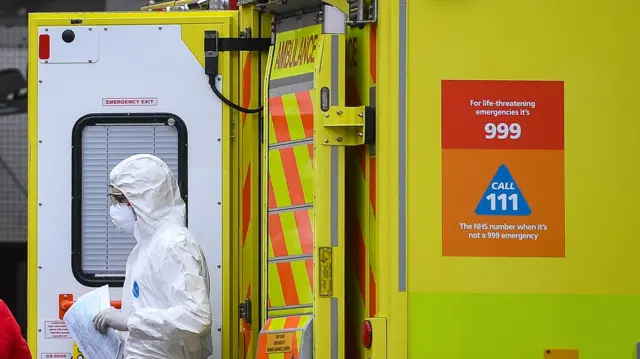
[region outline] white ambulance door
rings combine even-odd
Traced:
[[[112,301],[120,300],[124,292],[133,288],[122,288],[126,259],[135,243],[135,238],[116,229],[108,216],[107,191],[109,171],[122,159],[138,153],[152,153],[163,159],[177,176],[188,210],[188,225],[203,248],[210,269],[213,322],[214,358],[221,358],[222,280],[221,272],[222,236],[222,103],[211,90],[201,65],[183,40],[181,25],[113,25],[104,26],[37,26],[39,45],[37,68],[38,87],[29,91],[37,94],[37,199],[38,203],[37,220],[37,358],[45,358],[47,354],[71,354],[73,343],[60,319],[59,295],[69,294],[76,298],[97,287],[109,283]]]

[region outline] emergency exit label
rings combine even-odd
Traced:
[[[442,82],[442,177],[443,225],[442,250],[444,256],[524,257],[565,257],[564,138],[564,83],[557,81],[502,81],[452,80]]]

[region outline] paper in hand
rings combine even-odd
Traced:
[[[93,319],[96,314],[110,306],[110,299],[108,286],[105,285],[79,297],[66,313],[63,318],[66,323],[72,337],[77,344],[79,348],[87,359],[116,359],[120,357],[121,341],[119,337],[112,328],[108,328],[107,333],[103,335],[94,328]]]

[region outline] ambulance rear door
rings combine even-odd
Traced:
[[[212,91],[203,69],[204,56],[203,41],[205,30],[215,30],[229,37],[234,20],[232,12],[163,13],[141,12],[137,13],[102,13],[34,14],[30,15],[29,113],[29,341],[36,358],[67,358],[72,356],[74,345],[62,317],[74,299],[100,286],[109,285],[112,304],[117,307],[124,291],[131,291],[135,300],[142,288],[122,288],[127,257],[136,242],[133,237],[116,229],[109,218],[107,196],[109,171],[119,162],[129,156],[140,153],[154,154],[166,162],[178,180],[182,195],[188,207],[188,225],[204,250],[210,271],[213,324],[214,358],[221,358],[222,326],[222,225],[228,191],[222,190],[228,183],[223,152],[229,145],[229,113]],[[231,70],[229,55],[221,54],[221,78]],[[218,81],[217,86],[224,93],[230,92]]]

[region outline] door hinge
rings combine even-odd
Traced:
[[[252,309],[251,300],[248,298],[246,298],[244,303],[240,303],[239,306],[239,318],[243,318],[247,324],[251,324],[252,314]]]

